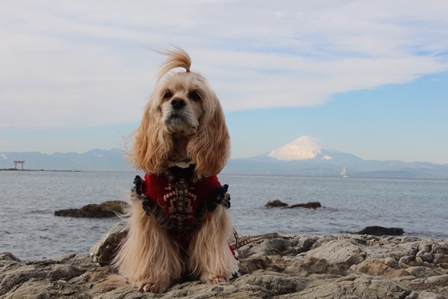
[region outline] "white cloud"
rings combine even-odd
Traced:
[[[376,1],[367,3],[358,1],[258,1],[255,8],[253,2],[196,0],[198,1],[134,1],[130,3],[114,1],[83,1],[69,2],[47,1],[19,1],[3,3],[0,15],[0,61],[2,68],[0,75],[0,128],[31,126],[76,126],[138,121],[140,112],[152,88],[156,69],[162,58],[149,50],[178,45],[189,51],[193,61],[193,69],[204,74],[220,96],[226,110],[232,110],[321,104],[337,93],[376,87],[381,85],[408,82],[422,75],[448,71],[448,31],[448,1]]]

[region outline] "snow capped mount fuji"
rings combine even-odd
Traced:
[[[231,159],[226,167],[226,173],[263,174],[298,175],[315,176],[339,176],[343,166],[346,165],[350,174],[354,169],[354,165],[364,161],[352,154],[339,151],[325,144],[317,138],[309,136],[303,136],[295,140],[268,153],[249,158]]]
[[[326,145],[318,139],[310,136],[303,136],[268,153],[248,158],[230,159],[223,172],[224,174],[269,175],[305,176],[322,177],[346,177],[395,178],[433,178],[444,179],[448,177],[448,164],[444,165],[440,165],[424,162],[417,162],[407,163],[399,161],[389,161],[363,160],[355,155],[337,150]]]
[[[333,159],[334,154],[340,153],[340,152],[328,146],[323,143],[318,139],[310,136],[303,136],[279,148],[274,150],[267,154],[267,156],[275,159],[284,161],[305,160],[318,158],[322,160],[329,160]]]

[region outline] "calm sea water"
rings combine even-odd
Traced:
[[[293,177],[241,176],[221,175],[220,182],[228,184],[232,200],[231,212],[236,230],[242,235],[251,235],[272,232],[288,234],[332,234],[358,231],[367,226],[375,225],[404,228],[406,234],[423,238],[448,239],[448,181],[358,179]],[[132,185],[133,178],[138,173],[114,172],[58,172],[0,171],[0,252],[8,251],[22,259],[30,260],[45,257],[49,258],[75,252],[86,252],[120,219],[82,219],[59,217],[53,216],[56,209],[78,208],[91,203],[100,203],[107,200],[125,200]],[[290,204],[319,201],[324,208],[314,210],[302,209],[268,209],[264,207],[267,200],[279,199]]]

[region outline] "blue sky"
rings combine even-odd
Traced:
[[[232,158],[250,157],[271,151],[303,135],[316,137],[329,146],[365,159],[416,161],[448,163],[448,2],[443,0],[416,1],[323,1],[253,1],[181,0],[175,1],[81,1],[71,2],[49,1],[11,1],[3,3],[0,17],[0,151],[83,152],[95,148],[125,147],[126,139],[138,125],[145,104],[153,88],[158,66],[164,58],[152,51],[180,45],[191,54],[192,69],[203,74],[219,96],[225,110],[232,141]]]

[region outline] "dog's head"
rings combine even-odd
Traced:
[[[160,173],[172,163],[178,162],[195,164],[197,176],[210,176],[219,173],[225,165],[230,151],[230,140],[222,109],[217,97],[206,81],[204,77],[197,73],[190,71],[191,61],[189,55],[183,50],[178,48],[172,51],[163,52],[169,58],[162,64],[155,88],[145,109],[141,124],[135,133],[134,145],[130,153],[131,160],[136,168],[151,173]],[[178,72],[170,72],[177,67],[185,70]]]

